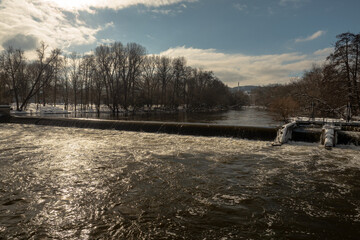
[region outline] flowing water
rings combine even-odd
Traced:
[[[295,143],[273,148],[269,142],[254,141],[226,138],[214,138],[101,130],[13,124],[0,124],[0,239],[219,239],[360,239],[360,148],[351,146],[341,146],[329,151],[316,144]]]

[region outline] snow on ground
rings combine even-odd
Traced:
[[[51,104],[47,104],[44,106],[41,104],[30,103],[27,107],[25,111],[16,111],[16,103],[11,103],[11,114],[17,114],[15,115],[25,114],[23,115],[30,114],[38,114],[42,115],[47,114],[69,114],[75,112],[75,106],[71,104],[68,105],[67,111],[63,103],[56,104],[56,107]],[[81,110],[81,105],[77,105],[76,109],[76,113],[97,113],[97,109],[96,109],[95,105],[83,107]],[[151,107],[143,106],[143,108],[137,110],[137,112],[148,111],[155,111],[166,112],[167,110],[159,105],[154,105]],[[108,106],[101,104],[100,107],[100,113],[112,113]],[[185,110],[184,106],[179,106],[177,110]],[[125,109],[119,109],[119,113],[125,113],[126,111]],[[127,111],[132,111],[132,107],[130,106]],[[169,112],[173,110],[168,110]]]
[[[24,111],[16,111],[16,104],[12,102],[11,107],[14,110],[10,110],[12,114],[42,114],[40,115],[47,114],[69,114],[73,112],[75,112],[75,106],[73,105],[68,105],[68,109],[66,111],[64,104],[56,104],[56,106],[48,104],[45,105],[32,103],[28,105],[27,109]],[[89,113],[96,113],[97,111],[95,107],[90,107],[85,109],[81,109],[81,108],[78,104],[77,107],[76,112]],[[100,108],[100,112],[110,112],[109,108],[105,105],[101,105]]]
[[[319,118],[301,117],[294,117],[289,119],[291,120],[289,121],[301,121],[306,122],[308,121],[322,124],[327,123],[344,123],[348,122],[344,119],[342,118]],[[352,123],[356,123],[360,122],[359,119],[360,121],[359,117],[353,116],[352,120],[349,121]]]

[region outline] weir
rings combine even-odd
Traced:
[[[0,122],[8,122],[10,119],[10,106],[8,105],[0,105]]]
[[[169,122],[114,120],[90,119],[68,118],[58,118],[26,117],[27,116],[18,117],[13,116],[9,118],[8,123],[29,124],[53,126],[100,129],[110,129],[124,131],[136,131],[154,133],[162,133],[186,135],[222,137],[232,137],[252,140],[275,141],[273,145],[281,145],[285,143],[289,140],[294,141],[308,142],[325,144],[324,136],[325,130],[322,129],[323,124],[309,121],[298,121],[288,124],[281,128],[271,127],[234,126],[226,125],[209,124],[199,123],[189,123]],[[327,142],[326,146],[330,147],[336,144],[349,144],[360,145],[360,132],[359,124],[351,123],[344,124],[340,127],[334,124],[335,128],[333,137],[334,143]]]
[[[132,121],[110,120],[88,119],[64,118],[51,118],[29,117],[11,117],[10,121],[11,123],[43,125],[67,127],[87,128],[100,129],[110,129],[126,131],[137,131],[155,133],[179,134],[184,135],[207,136],[231,137],[255,140],[272,141],[276,136],[277,128],[267,127],[236,126],[220,125],[211,124],[193,123],[164,122],[144,121]]]

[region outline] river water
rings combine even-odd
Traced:
[[[316,144],[293,143],[274,148],[268,142],[212,137],[201,137],[116,131],[13,124],[0,124],[0,239],[215,239],[360,239],[360,148],[352,146],[339,146],[329,152]]]
[[[102,113],[98,115],[94,113],[49,114],[40,115],[40,116],[47,117],[84,118],[100,119],[123,120],[150,121],[179,122],[206,123],[226,125],[255,126],[266,126],[271,127],[280,126],[284,123],[273,119],[267,111],[254,108],[245,108],[242,110],[233,110],[208,113],[185,112],[171,113],[157,112],[151,113],[141,113],[133,115],[129,114],[127,115],[121,114],[113,116],[111,113]]]

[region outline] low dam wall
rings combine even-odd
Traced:
[[[292,141],[315,142],[320,142],[321,137],[323,133],[322,125],[316,125],[312,124],[311,126],[300,122],[293,130],[291,139]],[[348,145],[352,144],[353,145],[360,146],[360,128],[358,123],[342,123],[340,130],[336,130],[336,144]]]
[[[292,135],[291,140],[294,141],[311,142],[315,143],[316,142],[320,142],[321,133],[321,129],[309,128],[303,128],[299,127],[301,128],[296,128],[292,131]]]
[[[186,135],[205,136],[230,137],[253,140],[274,141],[277,136],[277,132],[279,128],[273,127],[262,127],[240,126],[221,125],[197,123],[160,122],[148,121],[129,121],[113,120],[91,119],[65,118],[22,117],[15,117],[10,117],[8,123],[29,124],[53,126],[82,128],[103,129],[111,129],[125,131],[136,131],[154,133],[162,133]],[[291,139],[293,141],[309,142],[318,143],[320,142],[322,132],[321,128],[305,127],[307,126],[301,126],[293,129]],[[360,145],[360,132],[348,131],[338,131],[337,144],[349,144]]]
[[[0,122],[8,122],[10,118],[10,106],[6,105],[0,105]]]
[[[29,117],[11,117],[10,121],[11,123],[43,125],[67,127],[87,128],[98,129],[110,129],[126,131],[137,131],[155,133],[163,133],[187,135],[206,136],[232,137],[237,138],[241,138],[253,140],[273,141],[275,139],[277,132],[277,128],[265,127],[234,126],[196,123],[159,122],[143,121],[130,121],[110,120],[88,119],[64,118],[51,118]]]

